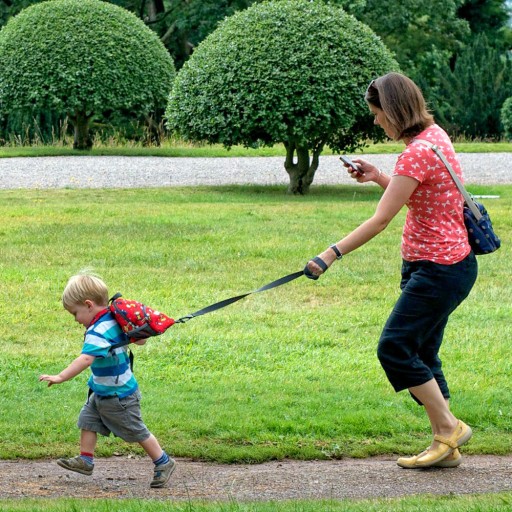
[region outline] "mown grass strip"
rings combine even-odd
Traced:
[[[83,330],[62,307],[59,299],[68,277],[84,267],[93,267],[112,289],[178,317],[225,298],[254,289],[285,274],[301,269],[306,261],[371,215],[381,194],[376,187],[315,187],[309,197],[287,197],[284,187],[229,187],[135,190],[21,190],[0,192],[1,303],[5,305],[0,330],[0,400],[1,458],[53,457],[76,453],[78,437],[75,421],[86,394],[86,374],[50,389],[38,382],[38,374],[57,372],[80,353]],[[406,393],[394,394],[374,355],[379,334],[399,291],[401,213],[383,234],[336,265],[316,283],[302,278],[282,287],[249,297],[227,308],[175,327],[136,350],[135,370],[143,392],[143,413],[148,426],[174,455],[226,462],[256,462],[287,457],[304,459],[354,457],[420,451],[430,439],[427,417]],[[475,435],[465,453],[511,453],[510,344],[511,335],[510,261],[512,186],[493,186],[500,198],[488,205],[504,247],[497,253],[479,258],[480,276],[470,297],[453,316],[446,333],[442,356],[453,396],[453,411],[474,427]],[[115,439],[100,439],[97,455],[138,452],[137,448]],[[470,190],[487,192],[486,186]]]

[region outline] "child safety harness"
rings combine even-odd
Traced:
[[[184,323],[191,319],[217,310],[223,308],[252,294],[265,291],[280,286],[293,280],[303,275],[309,276],[307,271],[303,270],[282,277],[263,286],[253,291],[239,295],[217,302],[188,315],[182,317],[176,320],[159,311],[133,300],[124,299],[120,293],[116,293],[109,301],[109,310],[128,338],[124,341],[112,346],[111,350],[121,347],[142,339],[163,334],[168,328],[177,323]]]

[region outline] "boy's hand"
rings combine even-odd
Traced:
[[[71,379],[80,373],[91,365],[94,361],[96,357],[85,354],[81,354],[65,369],[61,371],[58,375],[46,375],[44,374],[39,377],[39,381],[47,381],[49,386],[62,383]]]
[[[39,382],[46,381],[48,382],[48,387],[52,386],[54,384],[58,384],[64,382],[64,379],[58,375],[42,375],[39,378]]]

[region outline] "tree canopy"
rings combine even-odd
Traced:
[[[472,34],[476,37],[484,34],[492,46],[500,50],[510,50],[512,47],[512,27],[510,23],[512,12],[512,3],[502,0],[466,0],[458,9],[457,13],[459,17],[468,21]]]
[[[489,45],[497,50],[501,59],[510,58],[512,47],[512,1],[505,0],[405,0],[314,0],[342,7],[371,28],[394,54],[401,69],[421,86],[430,105],[439,105],[439,96],[429,96],[439,89],[437,81],[437,70],[447,67],[453,72],[457,61],[478,37],[485,34]],[[266,0],[105,0],[105,2],[121,7],[131,12],[156,34],[174,60],[176,66],[179,70],[204,38],[211,33],[224,18]],[[28,113],[13,112],[5,121],[0,120],[0,137],[5,136],[36,119],[40,128],[48,135],[64,117],[53,112],[41,110]],[[40,4],[44,0],[4,0],[0,5],[0,26],[29,5]],[[107,113],[103,119],[94,119],[114,125],[113,118],[130,132],[132,124],[136,131],[139,118],[117,112]],[[160,113],[153,117],[158,124],[161,119]],[[494,111],[494,117],[499,116],[499,111]],[[498,70],[490,70],[495,76]],[[138,130],[138,136],[145,136]]]
[[[133,112],[147,114],[158,108],[164,108],[175,74],[172,59],[154,32],[147,28],[142,21],[124,9],[96,0],[53,0],[28,7],[10,20],[0,33],[0,52],[2,59],[0,70],[0,109],[2,113],[17,111],[31,112],[45,109],[51,112],[62,112],[67,114],[75,126],[75,147],[84,148],[90,145],[88,126],[93,116],[108,111]]]
[[[433,75],[435,85],[428,91],[438,119],[453,135],[463,135],[469,138],[479,138],[486,139],[499,137],[502,132],[502,127],[500,119],[500,112],[506,99],[512,95],[512,59],[503,59],[497,49],[490,45],[484,33],[463,50],[456,61],[453,70],[446,64],[439,69],[435,69]]]
[[[394,52],[397,60],[402,70],[415,81],[420,82],[428,81],[431,72],[431,68],[441,62],[449,61],[450,57],[462,48],[465,40],[470,34],[469,25],[467,21],[457,16],[457,9],[460,4],[460,0],[431,0],[427,3],[423,0],[391,0],[384,2],[380,0],[366,0],[362,6],[354,9],[354,14],[357,18],[370,26],[383,40],[390,50]]]
[[[338,7],[305,0],[282,0],[255,5],[226,19],[196,50],[177,76],[167,107],[168,127],[188,139],[222,144],[228,148],[238,143],[250,147],[283,142],[288,150],[285,167],[290,176],[290,192],[307,193],[318,164],[318,156],[326,144],[336,151],[352,151],[362,145],[361,140],[367,137],[377,137],[381,133],[374,130],[364,98],[364,92],[372,79],[398,67],[396,63],[379,38],[366,26]],[[309,162],[309,151],[313,152],[313,162]]]
[[[510,140],[512,140],[512,96],[504,101],[501,111],[501,121],[503,125],[505,132],[505,136]]]

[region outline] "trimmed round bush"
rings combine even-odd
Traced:
[[[226,19],[199,46],[177,76],[169,100],[166,113],[168,128],[188,140],[220,143],[227,147],[238,144],[252,147],[283,142],[287,149],[285,168],[290,176],[290,192],[307,193],[318,164],[318,156],[326,144],[336,151],[352,151],[364,144],[360,141],[379,136],[373,126],[364,97],[365,90],[371,80],[398,67],[391,54],[371,29],[338,7],[310,0],[283,0],[257,4]],[[310,151],[314,157],[310,164]]]
[[[512,97],[508,97],[503,104],[501,111],[501,121],[505,132],[505,136],[510,140],[512,140]]]
[[[0,33],[0,53],[2,60],[0,71],[0,108],[2,112],[47,110],[67,114],[75,127],[75,147],[82,148],[90,146],[89,123],[95,114],[115,111],[148,114],[159,108],[163,110],[175,76],[174,64],[169,54],[155,33],[133,14],[117,6],[97,0],[53,0],[31,6],[9,20]]]

